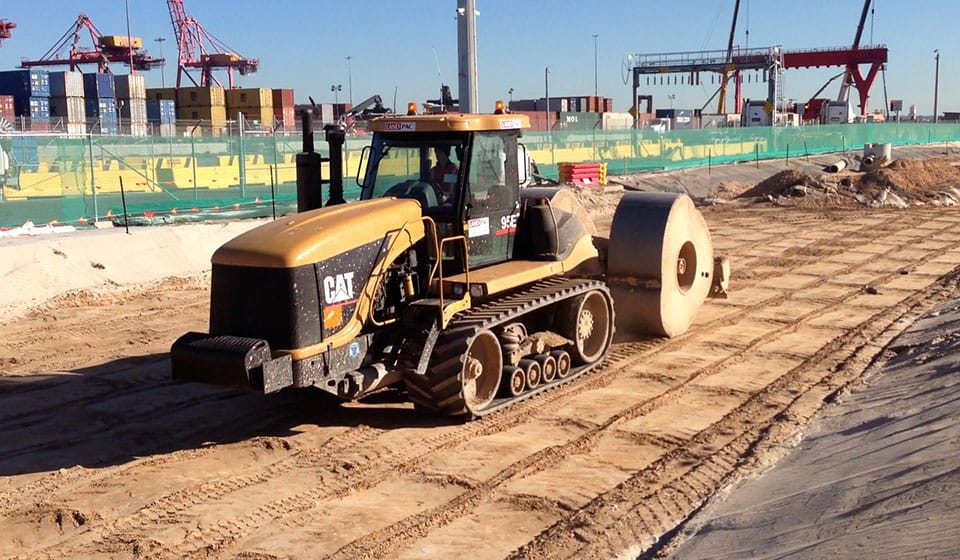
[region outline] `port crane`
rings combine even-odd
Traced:
[[[3,39],[7,39],[11,38],[11,30],[16,27],[16,23],[6,20],[0,19],[0,45],[2,45]]]
[[[181,87],[184,75],[195,86],[205,87],[213,85],[224,86],[212,73],[218,69],[225,69],[227,73],[227,87],[234,88],[234,70],[238,71],[241,76],[256,72],[259,67],[259,60],[242,57],[207,31],[198,20],[187,15],[183,0],[168,0],[167,2],[178,47],[178,66],[176,88]],[[200,77],[199,82],[190,74],[189,69],[200,69]]]
[[[22,60],[20,66],[24,68],[43,66],[69,66],[71,71],[75,71],[80,65],[97,64],[99,73],[110,73],[109,62],[120,62],[131,66],[131,74],[138,70],[144,71],[163,65],[165,59],[153,57],[141,51],[142,38],[113,35],[104,35],[86,14],[81,13],[74,23],[44,55],[35,60]],[[89,35],[92,42],[92,47],[81,46],[81,39],[85,34]],[[68,55],[64,57],[60,54],[69,48]]]

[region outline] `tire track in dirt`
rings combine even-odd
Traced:
[[[623,366],[619,361],[628,359],[636,363],[651,355],[682,344],[685,337],[668,342],[650,341],[615,348],[611,362],[618,366],[615,370],[609,365],[569,386],[548,393],[496,416],[495,422],[484,421],[459,427],[442,429],[447,434],[431,438],[415,452],[399,453],[395,451],[378,455],[372,464],[357,463],[354,470],[366,472],[372,466],[377,468],[352,488],[371,487],[388,478],[397,476],[396,466],[407,466],[402,472],[414,473],[429,454],[454,447],[472,439],[517,425],[534,416],[543,414],[591,387],[601,386],[614,380]],[[303,512],[320,506],[315,501],[312,505],[309,499],[295,498],[245,517],[238,525],[235,519],[230,527],[212,529],[205,535],[199,535],[185,546],[162,551],[163,555],[187,554],[218,550],[222,547],[236,542],[251,531],[262,527],[265,523],[259,520],[246,521],[259,513],[268,512],[267,521],[283,520],[296,514],[301,521]],[[117,541],[136,537],[136,533],[151,527],[149,523],[136,524],[117,533]],[[164,503],[161,497],[157,505],[175,512],[184,511],[179,507],[190,507],[189,500],[176,501],[175,497]],[[312,493],[307,496],[312,499],[329,499],[342,494],[336,487],[327,492]],[[539,464],[535,457],[513,469],[521,473]],[[740,317],[768,303],[760,302],[736,314]],[[341,476],[333,480],[351,488],[352,481]],[[402,541],[384,543],[388,549],[398,549]],[[110,541],[118,542],[108,536],[99,543],[111,549]],[[322,452],[306,462],[320,460],[325,456]],[[233,487],[228,484],[218,491],[231,492]],[[362,444],[351,451],[362,451]],[[640,356],[631,353],[638,350],[642,352]],[[413,463],[407,462],[412,457]]]

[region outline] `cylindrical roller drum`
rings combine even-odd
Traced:
[[[538,354],[532,358],[539,363],[541,368],[541,377],[543,382],[546,383],[552,382],[556,378],[557,372],[557,363],[555,358],[547,354]]]
[[[705,221],[688,196],[674,193],[626,193],[619,204],[612,221],[608,251],[608,280],[615,304],[617,328],[632,335],[645,334],[675,336],[687,331],[710,290],[713,265],[713,252],[709,231]]]
[[[569,354],[563,350],[555,350],[550,352],[550,356],[555,360],[557,368],[556,374],[560,379],[567,377],[571,370],[571,359]]]
[[[500,396],[515,397],[522,394],[526,387],[526,372],[521,368],[516,366],[508,365],[503,368],[501,380]]]

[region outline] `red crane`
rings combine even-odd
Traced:
[[[11,30],[16,27],[16,23],[9,21],[0,19],[0,45],[2,45],[2,40],[11,38]]]
[[[242,76],[258,71],[259,63],[258,59],[247,59],[238,54],[208,32],[203,27],[195,18],[188,17],[182,0],[167,0],[175,35],[178,43],[178,67],[176,87],[181,87],[184,74],[196,86],[206,87],[213,85],[223,86],[212,73],[217,69],[226,69],[229,89],[234,87],[233,72],[235,68]],[[200,69],[201,73],[199,82],[189,74],[188,69]]]
[[[68,65],[71,71],[77,70],[78,65],[97,64],[99,73],[109,73],[109,62],[119,62],[132,65],[131,74],[138,70],[148,70],[163,64],[164,60],[140,52],[142,45],[142,38],[113,35],[103,35],[86,14],[80,14],[76,21],[63,35],[39,60],[23,60],[20,65],[23,69],[38,66],[59,66]],[[92,41],[92,47],[84,47],[79,44],[85,31]],[[65,59],[59,54],[69,47],[69,54]]]

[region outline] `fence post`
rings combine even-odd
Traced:
[[[759,144],[755,142],[755,156],[756,168],[759,168]]]
[[[789,158],[790,152],[789,148],[789,144],[790,143],[786,144],[786,158],[785,162],[786,166],[789,166]]]
[[[94,171],[95,164],[93,146],[93,139],[92,134],[88,134],[90,165],[91,191],[93,199],[94,216],[93,218],[94,224],[98,219],[98,206],[95,181],[95,169]]]

